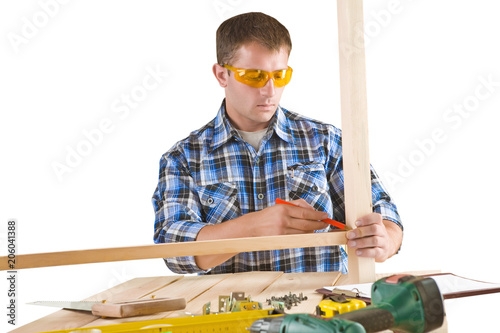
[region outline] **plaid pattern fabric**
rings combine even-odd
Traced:
[[[279,107],[263,139],[258,151],[243,140],[227,119],[224,102],[215,119],[177,144],[161,157],[159,183],[152,199],[155,212],[155,243],[194,241],[202,227],[224,222],[245,214],[261,210],[274,204],[275,199],[291,200],[303,198],[316,209],[328,212],[330,217],[341,222],[345,222],[341,141],[341,131],[333,126],[307,118]],[[193,273],[217,274],[250,271],[276,271],[291,272],[334,271],[347,272],[347,255],[340,246],[315,247],[240,253],[226,262],[207,271],[202,270],[197,266],[193,257],[165,258],[167,265],[171,271],[182,274]],[[372,189],[373,211],[382,214],[383,218],[394,222],[402,227],[397,209],[372,168]],[[329,226],[317,232],[327,232],[335,227]]]

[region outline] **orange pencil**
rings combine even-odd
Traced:
[[[333,226],[335,226],[341,229],[345,230],[345,224],[339,222],[328,218],[323,220],[322,221],[327,223]],[[276,204],[286,204],[297,207],[300,207],[296,205],[278,198],[275,201]]]

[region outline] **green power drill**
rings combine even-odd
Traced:
[[[250,328],[250,332],[257,333],[307,333],[311,332],[346,333],[366,333],[377,332],[388,329],[395,330],[399,332],[418,333],[429,332],[442,326],[444,318],[444,308],[442,296],[436,283],[433,279],[408,275],[395,275],[378,280],[373,284],[371,297],[372,305],[361,309],[335,316],[331,321],[305,314],[291,314],[278,317],[271,317],[257,320]]]

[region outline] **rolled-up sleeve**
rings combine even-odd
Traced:
[[[344,174],[340,130],[330,133],[330,143],[333,143],[329,149],[329,160],[328,164],[332,168],[328,170],[329,174],[330,195],[334,206],[334,217],[340,221],[345,223]],[[396,205],[387,191],[384,187],[374,168],[370,165],[372,203],[373,212],[381,214],[383,219],[391,221],[395,223],[403,230],[403,225]]]
[[[162,156],[160,161],[159,178],[158,185],[153,195],[152,201],[155,212],[154,237],[154,243],[169,243],[178,242],[195,241],[199,232],[206,224],[202,221],[201,214],[201,209],[194,182],[188,170],[186,162],[178,151],[172,150]],[[165,258],[165,262],[171,271],[179,274],[198,273],[207,272],[198,267],[193,256]]]
[[[372,198],[373,212],[381,214],[383,219],[391,221],[395,223],[403,230],[403,225],[399,214],[396,206],[389,194],[382,184],[380,179],[373,168],[371,167]]]

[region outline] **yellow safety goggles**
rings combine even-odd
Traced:
[[[274,83],[275,87],[283,87],[289,83],[293,72],[292,68],[288,66],[288,68],[271,72],[255,69],[245,69],[235,68],[226,64],[222,66],[235,73],[235,79],[239,82],[243,83],[249,86],[257,88],[261,88],[265,86],[270,79],[272,79]]]

